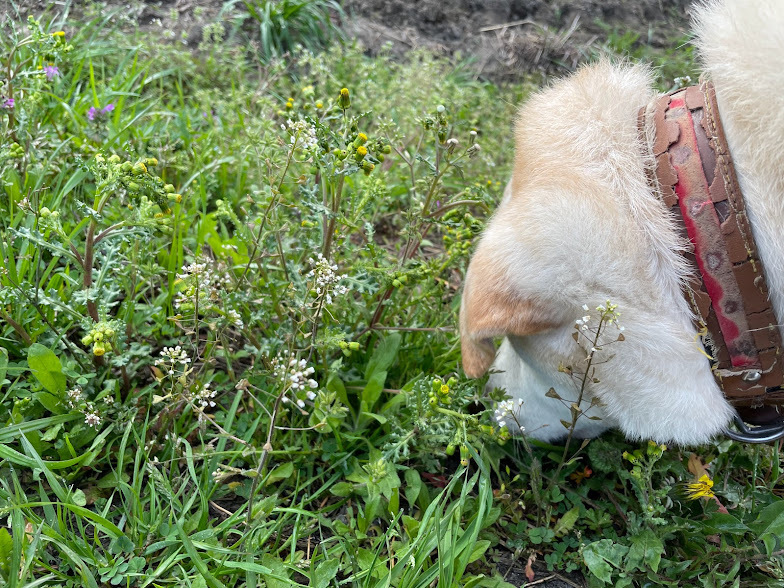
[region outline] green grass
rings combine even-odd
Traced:
[[[30,24],[6,16],[0,36],[0,90],[15,106],[0,111],[0,402],[6,418],[0,436],[0,570],[2,586],[503,586],[510,557],[523,568],[530,555],[555,574],[579,570],[592,585],[783,585],[782,537],[784,528],[780,447],[745,447],[725,440],[689,451],[627,443],[615,434],[569,449],[510,438],[493,417],[503,392],[488,394],[460,371],[456,321],[459,281],[488,211],[499,200],[512,158],[510,130],[516,106],[535,88],[531,82],[505,88],[471,80],[462,67],[418,52],[399,62],[328,41],[325,52],[294,48],[285,60],[261,60],[244,45],[224,42],[214,26],[196,53],[113,28],[111,15],[81,23],[45,18]],[[686,500],[681,488],[705,469],[710,472],[718,500]],[[40,67],[58,66],[51,80]],[[347,87],[351,106],[337,97]]]

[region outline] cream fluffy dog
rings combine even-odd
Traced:
[[[512,397],[524,401],[517,418],[531,436],[548,441],[566,435],[561,420],[571,421],[569,406],[544,394],[552,387],[565,399],[576,399],[574,379],[557,366],[584,366],[587,352],[574,342],[575,320],[586,314],[583,305],[593,309],[609,300],[618,305],[625,340],[603,350],[605,362],[597,367],[597,382],[589,385],[582,407],[587,409],[593,397],[600,401],[588,411],[602,420],[578,419],[577,436],[592,437],[611,427],[619,427],[628,437],[684,444],[703,443],[722,431],[735,414],[715,382],[699,342],[681,285],[689,271],[679,252],[684,245],[666,208],[649,186],[645,171],[652,166],[651,146],[638,139],[637,116],[640,108],[656,98],[648,68],[602,62],[587,66],[531,98],[522,108],[516,127],[516,163],[505,196],[483,235],[467,272],[460,316],[463,363],[466,374],[477,378],[491,368],[490,386],[505,388]],[[706,76],[714,81],[722,120],[769,285],[771,300],[779,320],[784,316],[784,0],[729,0],[696,7],[694,29]],[[492,339],[505,337],[496,354]]]

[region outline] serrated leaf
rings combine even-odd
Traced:
[[[603,582],[609,584],[612,580],[612,574],[613,568],[621,568],[621,563],[624,556],[628,552],[629,548],[623,545],[614,543],[609,539],[603,539],[587,545],[583,551],[583,558],[590,571],[599,579]]]
[[[554,532],[556,536],[560,536],[568,532],[573,528],[579,517],[579,507],[574,507],[568,511],[559,519],[554,528]]]
[[[664,549],[662,541],[649,529],[645,529],[640,532],[630,536],[631,544],[627,558],[627,569],[632,569],[637,568],[644,572],[648,568],[655,572],[657,572]]]

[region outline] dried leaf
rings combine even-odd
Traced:
[[[700,457],[695,453],[691,453],[688,460],[688,469],[695,477],[697,479],[701,478],[703,475],[707,475],[708,473]]]

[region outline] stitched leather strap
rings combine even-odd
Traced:
[[[714,88],[711,82],[704,82],[661,97],[646,109],[641,109],[639,121],[641,136],[645,137],[646,117],[652,117],[655,130],[653,150],[656,161],[656,177],[649,178],[692,246],[686,257],[699,271],[684,291],[698,318],[696,322],[707,351],[711,354],[712,369],[726,397],[734,406],[758,409],[784,404],[784,375],[781,337],[776,317],[768,298],[768,291],[740,189],[719,117]],[[765,410],[743,411],[749,420],[766,420],[778,416],[775,409],[770,417],[764,417]]]

